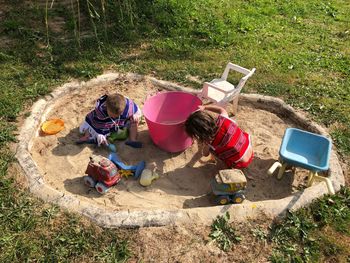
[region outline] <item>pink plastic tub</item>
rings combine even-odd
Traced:
[[[177,91],[171,91],[167,92],[162,92],[148,98],[144,104],[143,111],[149,130],[150,136],[154,143],[160,148],[168,152],[180,152],[191,146],[192,140],[186,133],[184,127],[184,123],[188,116],[202,104],[201,100],[196,96],[189,93]]]

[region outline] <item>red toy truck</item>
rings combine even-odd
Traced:
[[[97,156],[93,155],[90,158],[87,168],[85,172],[86,176],[84,176],[84,183],[91,188],[94,187],[99,193],[103,194],[107,192],[110,187],[117,184],[122,178],[118,171],[117,167],[113,162],[106,158],[101,156]]]

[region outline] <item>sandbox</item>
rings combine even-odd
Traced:
[[[149,135],[148,128],[145,121],[141,122],[139,130],[139,138],[143,143],[143,148],[135,149],[125,145],[123,141],[116,143],[118,155],[127,164],[135,164],[142,160],[146,162],[147,166],[155,164],[160,178],[147,187],[141,186],[138,181],[132,178],[124,179],[104,195],[97,193],[95,189],[85,186],[82,179],[91,154],[108,155],[108,148],[91,145],[76,145],[75,141],[79,138],[78,128],[88,112],[93,109],[96,98],[106,93],[119,92],[131,98],[142,108],[147,96],[166,90],[180,90],[195,93],[197,91],[149,77],[132,74],[109,73],[87,82],[77,82],[67,83],[34,105],[32,113],[21,128],[17,153],[17,157],[29,182],[29,187],[32,192],[45,200],[85,215],[103,226],[109,227],[159,225],[175,223],[188,223],[194,220],[207,224],[218,215],[230,211],[232,221],[258,217],[262,215],[273,217],[282,215],[289,209],[296,209],[327,193],[326,183],[318,183],[306,188],[307,171],[298,168],[295,173],[289,172],[280,180],[267,175],[267,170],[278,158],[278,153],[282,137],[287,127],[296,127],[329,136],[325,129],[311,121],[302,113],[296,111],[279,99],[257,95],[240,95],[238,114],[234,117],[242,129],[251,134],[255,157],[247,172],[249,178],[246,193],[246,200],[241,204],[218,206],[213,201],[210,186],[210,181],[219,169],[224,167],[219,163],[214,163],[201,155],[196,143],[184,151],[177,153],[168,153],[155,146]],[[330,171],[324,176],[329,176],[335,190],[339,190],[344,183],[344,177],[334,149],[331,154]],[[40,123],[51,118],[62,118],[65,122],[65,129],[56,135],[44,136],[40,134]]]

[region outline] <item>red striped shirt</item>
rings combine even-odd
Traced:
[[[229,118],[219,114],[216,124],[218,126],[218,130],[213,141],[209,145],[212,153],[220,159],[224,161],[228,167],[234,168],[241,159],[247,150],[250,144],[250,136],[239,128],[235,121]]]

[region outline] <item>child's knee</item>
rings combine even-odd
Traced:
[[[242,163],[246,163],[250,161],[252,159],[254,152],[253,154],[253,150],[251,146],[249,146],[246,153],[244,155],[241,161]]]
[[[249,147],[244,155],[240,161],[234,165],[234,168],[239,169],[247,168],[250,164],[252,161],[254,157],[254,153],[252,149],[252,147]]]

